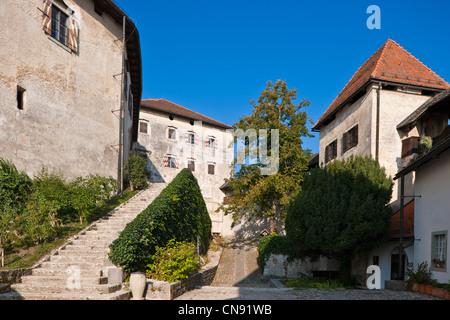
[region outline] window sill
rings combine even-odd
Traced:
[[[68,47],[51,36],[49,35],[47,36],[49,40],[50,40],[65,50],[70,53],[72,53],[72,50]]]

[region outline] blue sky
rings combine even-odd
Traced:
[[[164,98],[232,126],[238,118],[251,112],[250,100],[257,100],[268,81],[285,80],[290,88],[297,88],[299,100],[309,99],[312,105],[305,109],[314,122],[318,120],[360,66],[389,38],[394,40],[444,79],[450,82],[450,42],[448,34],[450,27],[450,1],[430,1],[330,0],[311,1],[293,0],[242,0],[174,1],[114,0],[135,22],[140,32],[143,70],[143,99],[154,98]],[[381,29],[368,30],[366,22],[370,15],[366,12],[369,5],[377,5],[381,10]],[[316,133],[314,138],[304,140],[304,147],[318,153],[319,141]]]

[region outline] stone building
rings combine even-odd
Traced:
[[[0,2],[0,20],[3,24],[0,33],[0,157],[10,160],[20,169],[32,175],[43,166],[61,170],[69,178],[91,174],[118,177],[120,126],[119,118],[122,99],[122,82],[124,86],[123,94],[124,118],[123,124],[124,152],[125,159],[136,141],[142,86],[142,75],[139,33],[131,19],[111,0],[10,0]],[[126,48],[123,55],[123,28],[125,19]]]
[[[184,168],[190,168],[197,179],[212,220],[212,232],[227,236],[231,235],[231,218],[215,211],[223,201],[225,194],[221,187],[231,175],[233,156],[233,136],[232,127],[164,99],[149,99],[141,101],[141,110],[139,124],[138,152],[147,157],[148,161],[147,169],[151,183],[170,183],[175,176]]]
[[[408,134],[398,130],[397,126],[427,101],[441,92],[449,88],[449,84],[413,56],[393,40],[389,40],[360,67],[337,97],[313,127],[313,131],[319,132],[320,136],[319,165],[325,165],[335,159],[344,159],[352,155],[368,155],[378,160],[392,178],[404,167],[409,158],[405,157],[411,144]],[[413,260],[414,248],[414,230],[404,228],[404,237],[410,241],[402,248],[406,254],[402,273],[397,272],[399,268],[399,212],[402,202],[400,181],[396,180],[390,205],[394,211],[392,237],[391,241],[371,253],[368,261],[355,261],[354,265],[358,264],[364,277],[366,266],[372,264],[380,265],[382,272],[382,283],[384,288],[384,280],[404,278],[404,267],[410,265]],[[404,176],[403,195],[414,195],[414,171]],[[414,212],[414,204],[409,201],[403,204],[404,212]]]

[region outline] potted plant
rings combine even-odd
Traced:
[[[445,264],[445,260],[441,260],[437,258],[434,258],[433,260],[433,264],[435,268],[444,268]]]
[[[413,286],[413,290],[417,290],[416,292],[426,293],[428,285],[434,281],[430,278],[432,273],[428,270],[428,263],[425,261],[418,265],[417,272],[416,270],[415,272],[413,268],[408,268],[406,275],[407,275],[408,279],[406,282],[406,285]],[[414,284],[418,284],[415,287]]]
[[[422,153],[426,153],[431,149],[433,145],[433,141],[431,137],[427,136],[424,134],[422,134],[419,143],[419,152]]]

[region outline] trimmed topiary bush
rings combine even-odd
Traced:
[[[189,169],[183,169],[175,178],[148,207],[131,222],[126,227],[118,238],[111,245],[110,259],[114,264],[119,265],[127,272],[144,271],[155,253],[157,247],[164,247],[173,239],[180,242],[190,242],[197,243],[197,237],[199,238],[201,251],[205,253],[208,249],[211,230],[211,220],[208,212],[197,181]]]

